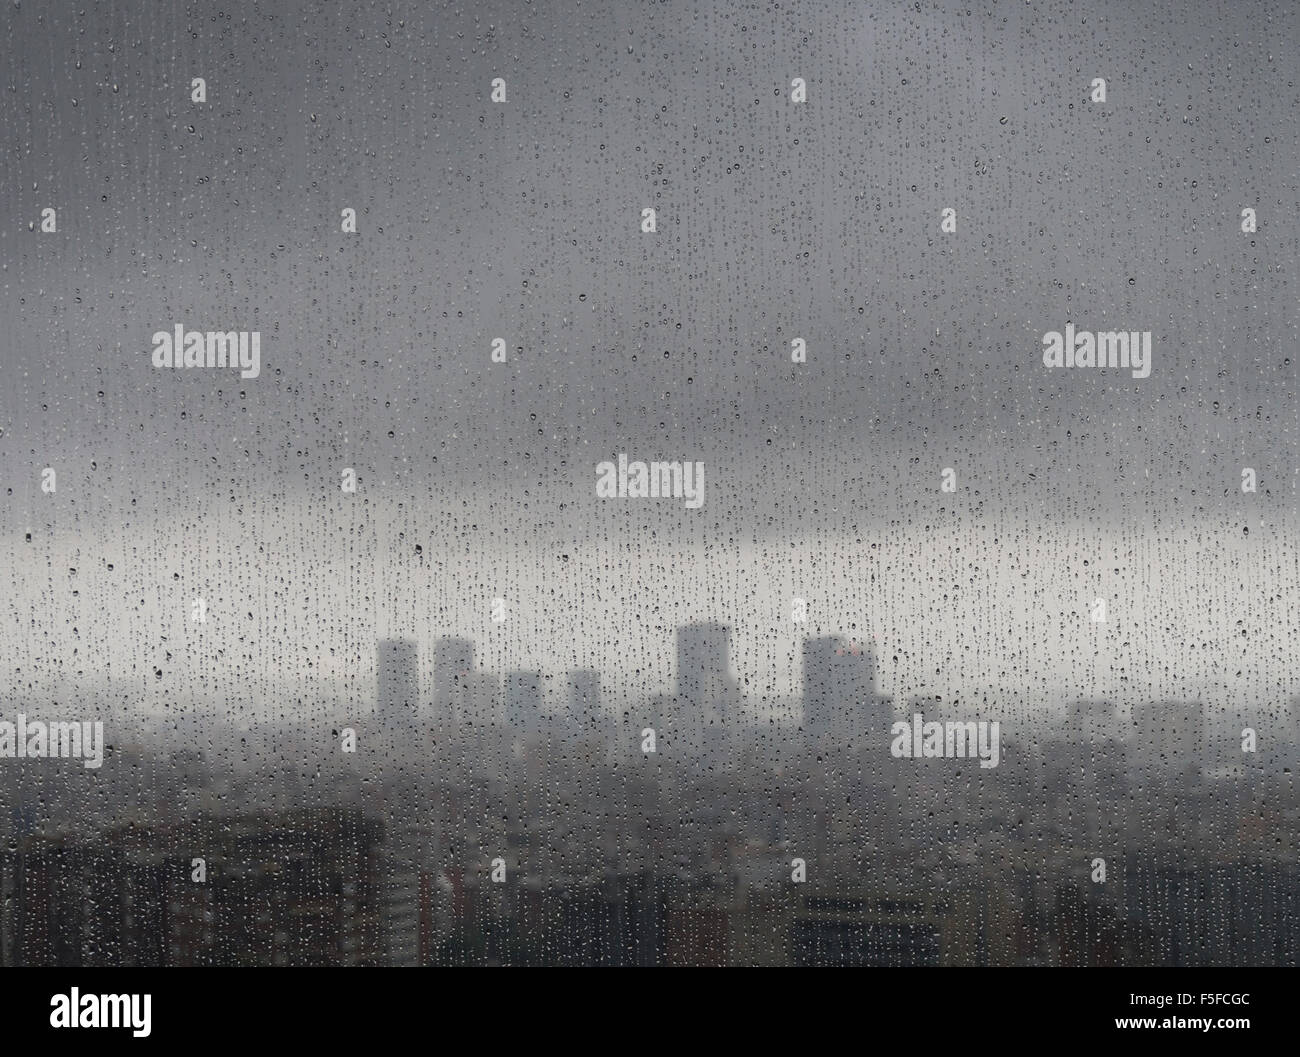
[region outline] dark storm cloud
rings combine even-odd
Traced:
[[[4,43],[8,75],[5,267],[9,445],[30,437],[135,459],[135,474],[203,481],[207,451],[253,486],[315,488],[343,463],[463,488],[556,487],[620,451],[711,460],[740,479],[774,477],[807,499],[824,494],[825,463],[871,467],[864,477],[887,498],[933,451],[988,472],[992,490],[1021,488],[1025,462],[1068,474],[1075,493],[1125,506],[1122,465],[1136,459],[1185,488],[1216,484],[1222,474],[1179,456],[1207,436],[1209,458],[1246,446],[1257,461],[1279,467],[1294,450],[1294,299],[1280,278],[1296,258],[1289,231],[1298,145],[1283,115],[1296,99],[1289,50],[1296,14],[1241,4],[1197,25],[1110,5],[1089,19],[1064,4],[916,13],[911,6],[816,5],[781,14],[745,5],[600,7],[573,14],[487,6],[336,12],[332,5],[232,5],[228,13],[12,7]],[[178,321],[197,328],[261,328],[265,371],[256,381],[152,371],[149,335]],[[1040,337],[1072,320],[1081,329],[1151,329],[1155,346],[1153,376],[1043,370]],[[19,224],[47,203],[60,207],[60,236],[44,239]],[[1252,240],[1237,230],[1240,205],[1258,208],[1263,230]],[[203,75],[211,88],[207,106],[189,103],[189,79]],[[360,236],[337,232],[342,207],[359,209]],[[808,79],[810,103],[788,103],[790,77]],[[1087,102],[1091,77],[1108,77],[1109,102]],[[507,79],[508,105],[487,102],[491,77]],[[507,366],[486,361],[496,335],[512,350]],[[809,364],[789,364],[791,338],[808,340]],[[637,230],[644,205],[659,210],[658,234]],[[942,207],[957,209],[958,235],[938,233]]]

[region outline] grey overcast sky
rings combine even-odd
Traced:
[[[1300,622],[1296,536],[1297,9],[1291,4],[1232,2],[1188,19],[1179,4],[978,3],[634,4],[374,4],[340,15],[336,4],[227,2],[221,5],[7,4],[0,18],[0,350],[0,450],[9,497],[1,553],[10,589],[1,614],[10,699],[107,686],[114,700],[148,710],[183,699],[242,710],[278,696],[370,698],[377,636],[468,634],[489,667],[595,665],[612,681],[649,694],[671,684],[671,629],[694,618],[735,624],[735,665],[753,693],[790,693],[804,631],[842,632],[876,642],[885,692],[998,689],[1028,711],[1068,696],[1203,696],[1220,707],[1296,693],[1289,635]],[[595,464],[618,455],[705,462],[706,503],[597,500]],[[261,331],[262,375],[153,369],[150,336],[174,328]],[[1066,326],[1152,332],[1152,374],[1043,368],[1042,335]],[[789,598],[809,599],[810,625],[790,624]],[[186,622],[193,596],[212,607],[201,631]],[[1087,621],[1093,598],[1111,602],[1104,631]],[[487,620],[492,597],[509,599],[505,626]],[[1244,466],[1258,470],[1259,493],[1240,493]],[[339,232],[343,208],[358,210],[358,234]],[[355,496],[338,489],[344,466],[361,477]],[[791,78],[807,80],[808,103],[790,103]],[[641,208],[657,209],[657,233],[639,231]],[[206,78],[208,102],[190,102],[191,78]],[[488,361],[493,337],[508,344],[509,363]],[[942,468],[957,470],[958,492],[939,492]],[[491,78],[506,79],[507,103],[489,101]],[[794,337],[807,340],[808,363],[789,362]],[[1107,79],[1107,102],[1089,101],[1092,78]],[[1240,231],[1245,206],[1258,210],[1258,233]],[[44,207],[57,209],[57,233],[39,231]],[[939,232],[943,208],[956,209],[957,233]],[[57,493],[40,491],[44,467],[57,469]]]

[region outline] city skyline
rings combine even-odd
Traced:
[[[844,636],[808,634],[804,640],[800,692],[784,696],[776,716],[811,738],[866,739],[880,747],[889,743],[888,731],[898,719],[909,722],[917,712],[932,720],[995,718],[1010,723],[1013,736],[1037,736],[1050,731],[1084,745],[1113,741],[1143,745],[1141,759],[1166,761],[1175,756],[1204,767],[1212,738],[1217,740],[1220,757],[1236,741],[1242,722],[1265,728],[1269,742],[1300,745],[1300,697],[1246,713],[1220,716],[1203,701],[1153,700],[1123,710],[1114,700],[1080,697],[1066,703],[1061,714],[1021,723],[996,700],[970,700],[939,694],[915,694],[900,706],[875,686],[873,650]],[[450,636],[433,640],[434,676],[430,694],[413,685],[418,709],[395,708],[385,704],[385,685],[402,683],[402,676],[378,672],[374,718],[404,727],[414,723],[494,725],[522,733],[538,731],[540,723],[558,721],[573,727],[585,726],[574,702],[584,699],[600,733],[608,736],[617,714],[604,701],[622,702],[638,724],[653,726],[668,710],[675,721],[742,728],[762,725],[766,717],[741,708],[750,703],[732,669],[730,627],[713,622],[702,622],[677,628],[675,686],[670,694],[652,694],[630,702],[616,694],[601,694],[601,672],[586,668],[553,673],[530,670],[487,671],[474,661],[474,643]],[[392,657],[402,673],[418,669],[419,644],[411,640],[380,640],[376,655]],[[459,683],[452,694],[439,689],[439,652],[445,650],[457,659]]]

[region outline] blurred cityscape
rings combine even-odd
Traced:
[[[707,622],[676,630],[675,693],[634,700],[603,691],[600,672],[483,671],[471,641],[448,637],[433,643],[431,688],[422,693],[420,645],[407,639],[378,642],[374,713],[311,723],[287,719],[241,730],[189,714],[147,723],[108,718],[104,767],[88,771],[75,760],[9,759],[0,766],[0,965],[1229,965],[1296,965],[1300,951],[1300,810],[1293,763],[1300,755],[1300,700],[1262,709],[1257,716],[1223,715],[1201,702],[1160,701],[1122,711],[1109,701],[1081,700],[1035,725],[999,714],[997,704],[920,696],[898,703],[877,692],[873,650],[841,636],[811,636],[802,643],[802,694],[787,701],[751,697],[732,671],[730,629]],[[935,721],[1000,721],[1000,763],[983,769],[977,759],[894,757],[889,728],[918,714]],[[1248,726],[1259,744],[1242,751]]]

